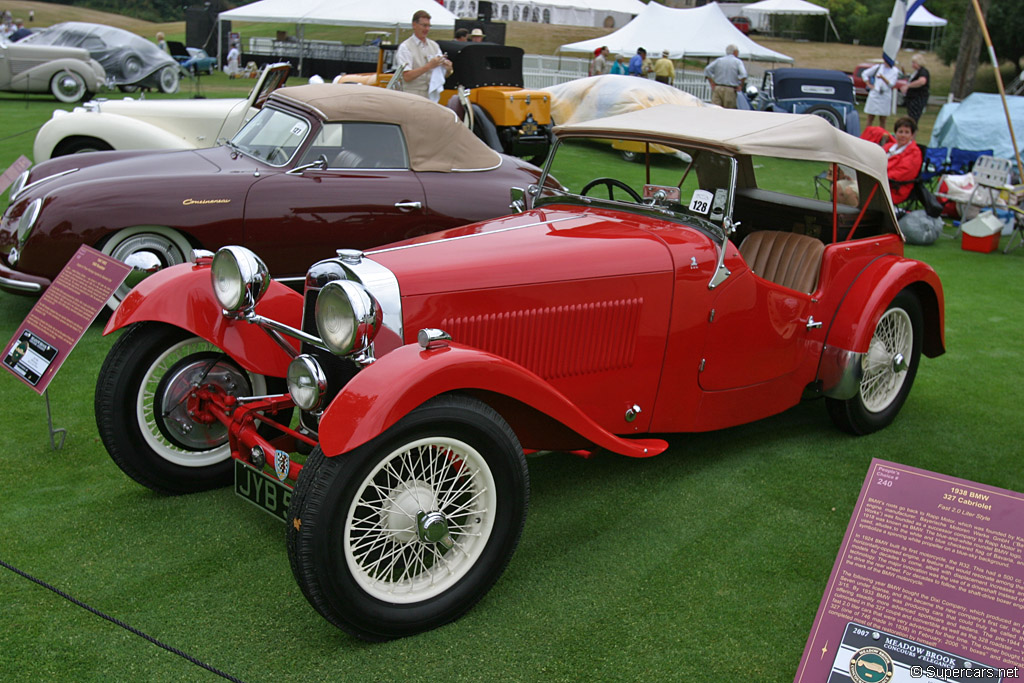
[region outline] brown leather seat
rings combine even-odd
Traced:
[[[748,234],[738,249],[748,265],[758,276],[785,287],[809,294],[816,289],[820,272],[824,245],[820,240],[809,236],[794,233],[774,231],[759,231]]]

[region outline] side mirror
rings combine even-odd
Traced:
[[[317,159],[312,162],[299,166],[286,172],[288,174],[299,174],[309,169],[324,170],[328,169],[328,161],[326,155],[320,154]]]

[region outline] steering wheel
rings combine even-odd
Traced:
[[[606,177],[601,177],[593,180],[587,183],[582,189],[580,195],[587,196],[590,190],[597,186],[602,185],[606,186],[608,190],[609,199],[614,199],[613,188],[618,187],[627,193],[635,202],[642,203],[642,197],[627,184],[614,178]]]
[[[279,156],[282,162],[287,161],[288,155],[284,150],[283,146],[276,146],[267,156],[267,162],[273,164]]]

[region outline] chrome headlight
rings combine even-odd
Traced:
[[[380,329],[382,321],[382,310],[378,302],[363,285],[349,280],[336,280],[326,284],[318,295],[315,308],[316,325],[321,338],[330,350],[339,355],[348,355],[366,350]]]
[[[19,175],[10,186],[9,195],[9,202],[13,203],[22,189],[26,185],[29,174],[29,170],[26,170]]]
[[[214,257],[211,269],[211,276],[213,288],[218,301],[224,309],[231,313],[253,308],[266,291],[270,281],[268,270],[263,261],[251,251],[241,246],[228,246],[220,249]]]
[[[42,202],[42,198],[37,198],[29,203],[20,217],[17,227],[17,234],[20,245],[25,243],[31,230],[35,225],[40,213]]]
[[[302,354],[292,360],[287,370],[287,384],[290,395],[296,406],[305,411],[314,411],[320,408],[327,386],[326,378],[322,369],[314,358],[307,354]]]

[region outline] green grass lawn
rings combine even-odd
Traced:
[[[530,459],[531,508],[521,544],[503,578],[471,612],[453,625],[400,641],[370,646],[335,630],[307,604],[290,574],[282,525],[226,490],[180,497],[160,497],[123,476],[98,441],[92,402],[97,373],[112,340],[101,336],[102,321],[93,325],[53,382],[49,394],[55,425],[69,430],[63,450],[50,450],[45,401],[6,372],[0,372],[0,467],[7,475],[0,491],[0,559],[139,629],[245,681],[650,680],[786,681],[792,678],[869,463],[877,457],[1018,491],[1024,490],[1019,431],[1024,329],[1024,249],[1009,255],[966,253],[951,239],[929,247],[907,247],[907,254],[932,264],[945,284],[947,355],[923,360],[911,396],[894,425],[869,437],[853,438],[833,428],[820,401],[808,402],[767,420],[715,433],[669,436],[670,450],[654,459],[634,460],[601,452],[588,461],[557,452]],[[141,681],[217,680],[215,676],[0,567],[0,681]],[[30,148],[34,130],[55,106],[50,99],[0,95],[0,169]],[[0,340],[7,343],[34,300],[0,293]],[[237,86],[213,77],[207,95]]]

